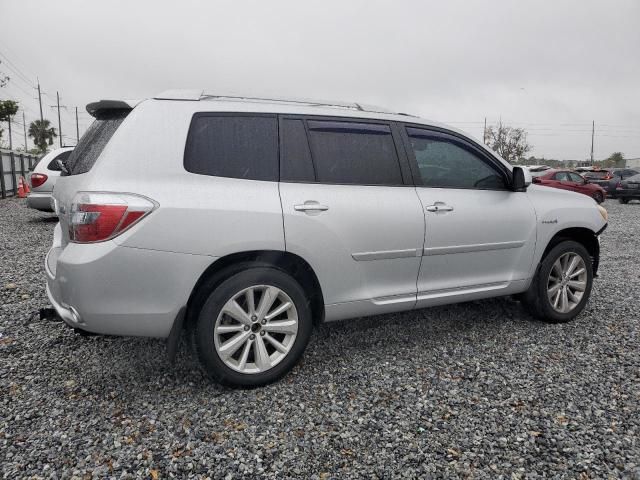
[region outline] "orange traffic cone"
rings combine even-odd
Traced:
[[[31,193],[31,188],[30,190],[29,182],[23,177],[22,176],[23,180],[23,184],[26,195],[27,194]]]
[[[24,178],[20,177],[18,185],[18,198],[26,198],[26,195],[24,187],[23,179]]]

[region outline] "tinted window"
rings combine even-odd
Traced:
[[[572,172],[568,174],[572,182],[580,183],[584,183],[584,179],[579,175],[575,173]]]
[[[261,116],[237,116],[206,114],[196,114],[191,123],[185,151],[184,166],[187,171],[199,174],[244,179],[274,181],[278,181],[277,130],[277,121],[275,117]]]
[[[599,179],[603,179],[611,174],[607,171],[593,171],[591,172],[586,172],[585,171],[584,176],[588,178]]]
[[[397,185],[402,184],[402,180],[398,158],[390,128],[386,125],[336,121],[315,121],[308,121],[309,137],[316,173],[316,181],[324,183],[355,184],[372,185]]]
[[[304,124],[302,120],[292,119],[284,119],[281,123],[280,133],[281,149],[281,181],[310,182],[315,181],[315,175],[308,143]]]
[[[567,172],[559,172],[554,175],[554,179],[560,181],[571,181]]]
[[[65,165],[70,175],[80,174],[88,172],[93,166],[106,145],[131,110],[110,110],[98,114],[95,120],[81,138],[79,143],[74,149],[65,162]],[[66,174],[62,172],[63,177]]]
[[[452,138],[413,128],[408,128],[407,131],[416,160],[423,186],[432,187],[455,188],[505,189],[504,177],[495,168],[465,145]]]
[[[64,162],[66,162],[72,151],[66,151],[57,156],[52,160],[51,160],[47,166],[47,169],[53,171],[61,171],[61,168],[58,162],[60,160]]]

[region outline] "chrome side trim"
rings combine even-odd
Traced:
[[[414,249],[393,250],[385,251],[366,252],[354,253],[352,254],[352,258],[356,261],[368,261],[388,259],[408,258],[413,257],[419,256],[419,250],[414,248]]]
[[[465,245],[441,247],[424,248],[423,255],[441,255],[462,253],[486,251],[508,249],[521,248],[526,243],[523,241],[513,241],[509,242],[504,242],[480,244]]]

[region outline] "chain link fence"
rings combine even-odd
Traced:
[[[0,149],[0,194],[3,199],[9,196],[14,196],[18,194],[19,177],[24,177],[26,182],[28,172],[35,167],[40,157],[34,155],[21,152],[16,152],[8,150]]]

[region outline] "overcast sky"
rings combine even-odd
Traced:
[[[145,98],[170,88],[203,88],[209,92],[306,97],[352,101],[375,104],[451,124],[481,138],[484,118],[526,128],[535,155],[549,158],[582,159],[589,157],[592,119],[596,122],[595,156],[598,160],[620,150],[628,157],[640,157],[640,0],[468,1],[327,1],[111,1],[107,2],[0,0],[0,69],[12,77],[9,87],[0,90],[0,98],[18,98],[26,109],[27,123],[39,114],[34,87],[37,75],[44,91],[45,117],[57,121],[53,105],[57,89],[68,110],[63,112],[63,134],[75,136],[73,108],[101,98]],[[91,119],[83,112],[81,130]]]

